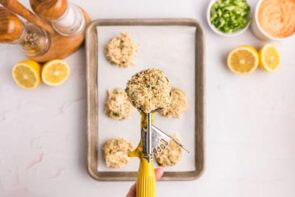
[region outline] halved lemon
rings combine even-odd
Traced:
[[[41,66],[36,62],[32,60],[24,60],[15,64],[12,70],[12,76],[14,80],[21,88],[28,89],[33,89],[39,86],[41,79]]]
[[[270,72],[274,72],[275,71],[279,68],[280,60],[280,55],[278,51],[275,46],[268,44],[267,44],[259,50],[259,58],[260,56],[259,66],[266,71]]]
[[[69,76],[70,72],[70,69],[68,65],[65,61],[61,60],[53,60],[48,62],[43,66],[42,71],[42,79],[44,83],[50,86],[57,86],[61,84],[66,81]]]
[[[235,49],[230,52],[227,58],[227,64],[230,70],[233,72],[238,74],[242,74],[242,75],[251,73],[257,69],[259,62],[259,57],[257,52],[256,49],[251,46],[242,46]]]

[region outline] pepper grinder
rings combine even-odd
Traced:
[[[7,20],[7,14],[11,18],[14,13],[14,19],[10,26],[3,26],[0,32],[1,35],[0,42],[12,42],[16,41],[22,45],[26,45],[25,50],[30,59],[40,62],[45,62],[54,59],[61,59],[66,57],[76,51],[83,43],[86,34],[84,34],[86,25],[90,22],[90,18],[86,11],[82,9],[82,8],[70,3],[66,0],[30,0],[31,6],[35,13],[32,12],[24,6],[19,1],[13,0],[0,0],[0,9],[4,8],[8,11],[2,11],[2,16],[0,16],[0,25],[3,19]],[[28,44],[27,40],[31,40],[31,44],[35,44],[37,50],[30,50],[26,48]],[[17,15],[28,21],[30,23],[22,23],[16,16]],[[37,43],[33,41],[36,37],[40,38]],[[11,35],[11,31],[22,32]]]
[[[71,36],[76,35],[80,33],[85,29],[86,25],[86,21],[82,11],[79,7],[72,3],[70,3],[66,0],[30,0],[30,4],[34,12],[39,16],[50,22],[55,31],[61,35],[66,36]]]
[[[12,13],[8,10],[0,6],[0,24],[1,22],[0,31],[0,42],[14,44],[19,44],[27,56],[32,57],[40,55],[46,53],[49,48],[50,44],[50,40],[48,35],[45,31],[34,25],[30,23],[23,23],[16,15]]]

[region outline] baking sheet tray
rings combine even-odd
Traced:
[[[156,125],[171,134],[177,133],[183,144],[190,149],[190,154],[183,153],[182,159],[174,166],[165,169],[163,180],[190,180],[195,178],[200,174],[203,169],[204,162],[203,143],[203,123],[204,119],[203,104],[203,40],[201,27],[192,19],[100,19],[91,23],[87,30],[86,37],[87,69],[87,93],[88,97],[87,101],[88,119],[88,170],[92,177],[99,180],[134,180],[138,166],[138,159],[132,158],[126,167],[119,169],[111,169],[106,167],[103,160],[102,147],[103,143],[108,139],[114,137],[122,137],[127,139],[136,147],[140,138],[140,117],[137,111],[129,119],[122,121],[116,121],[109,118],[105,115],[103,109],[108,89],[119,87],[124,88],[127,81],[132,75],[141,70],[151,67],[156,67],[165,71],[173,86],[181,88],[187,95],[189,110],[182,115],[180,119],[172,119],[164,118],[158,115],[155,121]],[[103,50],[106,43],[113,37],[121,32],[128,32],[135,43],[139,44],[139,50],[134,65],[126,69],[113,66],[108,63],[104,57]]]

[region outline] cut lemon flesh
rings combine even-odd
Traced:
[[[39,86],[41,80],[40,73],[41,69],[40,65],[36,62],[31,60],[26,60],[19,62],[13,67],[12,72],[12,76],[15,82],[21,87],[25,89],[33,89]]]
[[[261,48],[259,52],[260,60],[259,64],[261,68],[265,70],[265,71],[272,72],[276,71],[279,67],[280,61],[280,55],[278,51],[274,46],[270,45],[265,45],[265,46]]]
[[[50,86],[57,86],[65,82],[69,75],[70,71],[70,69],[67,63],[61,60],[53,60],[48,62],[43,66],[42,73],[42,79],[44,83]]]
[[[230,52],[227,58],[227,64],[230,70],[235,73],[240,74],[247,74],[251,73],[257,69],[259,62],[259,58],[256,49],[250,46],[242,46],[235,49]]]

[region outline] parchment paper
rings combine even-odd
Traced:
[[[173,86],[180,88],[185,92],[188,100],[188,110],[178,119],[161,117],[158,113],[156,117],[155,125],[170,134],[176,133],[184,145],[190,150],[189,154],[184,151],[181,159],[175,166],[164,169],[167,171],[189,171],[195,169],[195,142],[194,138],[195,128],[195,36],[195,27],[169,26],[159,27],[153,26],[111,26],[107,27],[97,27],[98,37],[98,96],[99,100],[98,105],[98,137],[99,139],[98,144],[99,156],[98,171],[137,171],[139,162],[137,158],[131,158],[129,163],[124,167],[120,169],[115,169],[107,168],[104,161],[102,148],[105,141],[110,138],[117,137],[123,137],[130,141],[135,148],[138,144],[140,139],[140,114],[135,110],[133,116],[123,121],[113,120],[107,117],[104,112],[104,105],[107,95],[107,90],[118,87],[125,88],[128,79],[137,72],[150,67],[156,67],[163,70],[166,74]],[[139,49],[135,58],[135,65],[127,68],[121,68],[109,64],[105,58],[103,50],[105,45],[112,37],[116,36],[121,32],[128,32],[131,36],[134,42],[139,45]]]

